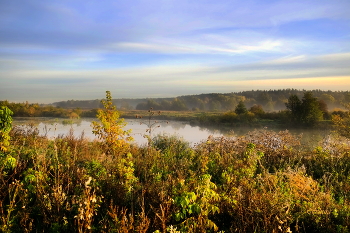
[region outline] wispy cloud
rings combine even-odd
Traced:
[[[334,90],[346,90],[350,83],[350,69],[347,65],[350,58],[350,54],[331,54],[333,55],[288,57],[274,60],[229,67],[182,65],[166,66],[162,65],[149,67],[88,70],[67,70],[63,71],[53,70],[31,70],[6,72],[2,71],[0,75],[9,77],[0,81],[1,86],[15,87],[17,82],[23,83],[28,89],[35,88],[39,86],[53,91],[49,95],[58,98],[63,93],[54,90],[64,88],[65,95],[80,99],[86,99],[86,93],[76,94],[77,90],[89,90],[89,98],[98,98],[106,90],[116,90],[115,97],[147,97],[162,96],[167,97],[176,95],[193,94],[199,94],[205,92],[229,92],[247,89],[294,88],[314,89],[322,87]],[[36,93],[41,96],[41,91]]]
[[[45,102],[67,98],[98,98],[107,89],[117,90],[120,97],[168,96],[209,92],[232,91],[244,89],[282,87],[295,87],[312,88],[324,84],[324,88],[340,89],[337,83],[342,83],[344,88],[348,87],[346,79],[349,75],[350,53],[349,33],[350,27],[350,1],[342,0],[278,1],[230,1],[222,0],[201,2],[178,0],[93,1],[83,1],[55,0],[48,2],[36,0],[27,1],[0,1],[0,99],[27,100],[49,98]],[[343,81],[335,83],[331,82],[336,78]]]
[[[263,41],[256,44],[241,44],[237,43],[233,42],[220,46],[212,42],[210,46],[209,44],[194,43],[188,42],[190,43],[183,42],[182,45],[177,42],[173,44],[151,43],[132,43],[128,42],[122,43],[118,43],[111,46],[113,48],[117,50],[124,51],[138,52],[159,53],[174,54],[180,53],[209,54],[216,53],[227,54],[231,54],[253,52],[257,52],[276,51],[281,49],[282,43],[279,41]]]

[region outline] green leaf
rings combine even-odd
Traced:
[[[193,212],[193,205],[189,204],[191,205],[188,205],[188,210],[186,211],[190,214],[194,213]]]
[[[179,213],[176,213],[175,216],[175,221],[180,221],[182,219],[182,215],[179,211]]]
[[[192,207],[193,213],[200,214],[201,213],[201,209],[199,205],[198,204],[194,204]]]
[[[190,200],[195,201],[197,198],[196,194],[193,192],[189,192],[187,195],[187,196]]]
[[[6,159],[5,166],[6,169],[13,170],[16,166],[17,165],[17,161],[14,157],[10,156],[9,155]]]
[[[185,197],[181,197],[181,201],[180,202],[182,208],[183,206],[183,208],[187,206],[189,206],[187,205],[191,202]]]

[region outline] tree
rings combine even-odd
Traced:
[[[165,110],[170,110],[171,109],[171,105],[172,105],[171,101],[167,100],[162,100],[160,104],[162,109]]]
[[[261,92],[258,96],[257,100],[258,104],[262,105],[266,109],[268,110],[266,111],[272,111],[273,109],[273,103],[272,98],[269,94],[268,92],[264,91],[265,92]]]
[[[219,111],[221,108],[221,103],[219,101],[215,100],[211,100],[209,103],[209,110],[212,111]]]
[[[333,104],[335,101],[335,99],[332,95],[324,93],[324,94],[321,95],[320,99],[324,101],[328,104]]]
[[[237,96],[233,94],[232,94],[228,96],[227,96],[223,105],[223,106],[225,109],[226,110],[233,110],[234,108],[234,106],[236,106],[238,101],[237,100]]]
[[[254,113],[255,115],[260,116],[264,114],[265,112],[262,107],[261,105],[255,105],[257,104],[253,105],[250,109],[250,112]]]
[[[345,107],[349,110],[346,112],[341,112],[344,114],[336,114],[332,116],[332,120],[334,124],[336,132],[340,135],[345,137],[350,138],[350,103],[346,103],[348,104],[344,104],[344,108]],[[349,93],[348,96],[350,97]]]
[[[290,113],[290,115],[292,122],[299,124],[310,126],[312,126],[318,122],[323,119],[323,113],[320,108],[320,105],[317,99],[318,98],[314,98],[311,92],[305,92],[303,97],[301,101],[296,95],[291,95],[288,100],[289,101],[285,104]]]
[[[287,109],[290,111],[291,119],[294,122],[300,122],[301,120],[301,107],[302,103],[300,99],[299,99],[297,95],[292,95],[288,98],[288,102],[286,104]]]
[[[157,110],[162,110],[162,106],[157,102],[153,99],[148,99],[147,102],[139,103],[136,107],[137,110],[147,110],[151,108]]]
[[[188,109],[185,102],[182,99],[176,98],[171,102],[171,106],[172,110],[177,111],[184,111],[188,110]]]
[[[303,124],[312,126],[318,122],[323,119],[323,113],[320,108],[320,105],[317,99],[318,98],[313,97],[313,96],[312,92],[305,92],[302,101],[302,119],[301,119]]]
[[[106,100],[100,100],[105,109],[99,109],[97,113],[97,118],[101,121],[99,122],[93,121],[92,124],[93,129],[93,133],[101,140],[102,146],[106,154],[116,155],[119,154],[125,154],[129,148],[129,142],[134,139],[129,135],[130,131],[123,130],[123,128],[126,124],[123,118],[119,118],[119,113],[116,109],[116,105],[113,105],[112,99],[110,91],[106,91]]]
[[[342,116],[336,114],[332,116],[332,120],[335,127],[336,132],[340,135],[345,137],[350,138],[350,112],[347,112],[347,115],[343,117],[340,117]]]
[[[245,105],[243,101],[239,101],[239,102],[235,109],[235,113],[239,115],[247,113],[247,110]]]
[[[324,100],[320,100],[318,101],[320,110],[325,114],[326,113],[328,113],[328,107],[325,101]]]

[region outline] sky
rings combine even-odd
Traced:
[[[264,90],[292,88],[310,90],[317,89],[339,91],[350,90],[350,0],[202,0],[134,0],[130,1],[120,0],[52,0],[48,1],[36,0],[0,0],[0,100],[8,100],[12,102],[51,103],[64,100],[87,100],[104,98],[106,90],[110,90],[113,98],[142,98],[171,97],[207,93],[228,93],[249,90]]]

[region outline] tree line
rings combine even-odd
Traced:
[[[206,94],[187,96],[183,96],[175,98],[143,99],[133,100],[137,110],[146,110],[151,109],[164,111],[168,110],[173,111],[189,111],[202,113],[191,119],[195,123],[204,125],[215,124],[220,124],[239,125],[246,124],[253,125],[265,120],[302,126],[313,126],[323,120],[331,120],[336,114],[341,118],[347,118],[346,106],[350,104],[350,92],[336,92],[316,90],[314,91],[301,91],[293,89],[285,89],[287,90],[261,91],[250,91],[238,93],[224,94]],[[0,106],[6,106],[13,111],[15,117],[63,117],[68,118],[91,117],[95,117],[98,110],[102,107],[100,102],[92,101],[94,108],[90,109],[80,108],[81,104],[91,102],[70,100],[54,106],[50,105],[31,104],[27,102],[23,103],[11,103],[7,101],[0,101]],[[120,103],[119,110],[129,110],[133,108],[126,99],[120,100],[113,99],[113,104],[116,102]],[[207,112],[217,112],[217,114],[211,114]],[[274,110],[277,105],[280,110]],[[281,103],[277,104],[279,100]]]
[[[4,101],[0,101],[0,106],[5,106],[12,110],[14,117],[46,117],[69,118],[74,118],[94,116],[96,115],[97,109],[92,109],[88,111],[84,111],[79,108],[69,109],[57,106],[48,105],[44,105],[36,103],[28,103],[27,101],[24,103],[14,103],[6,100]]]
[[[222,112],[234,110],[238,103],[241,101],[249,108],[255,105],[259,105],[263,107],[264,111],[269,112],[277,111],[285,109],[285,104],[291,95],[297,95],[300,99],[307,90],[287,89],[282,89],[280,90],[257,90],[227,93],[214,93],[194,95],[187,95],[170,98],[155,98],[133,99],[114,99],[113,102],[119,110],[146,110],[151,107],[156,110],[183,111],[215,111]],[[314,97],[325,102],[330,110],[343,107],[343,103],[350,103],[350,95],[349,91],[332,91],[310,90]],[[52,105],[59,107],[72,109],[76,108],[87,109],[100,108],[102,107],[99,100],[69,100],[52,103]]]

